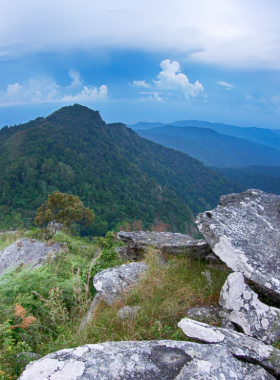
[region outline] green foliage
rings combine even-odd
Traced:
[[[48,263],[37,269],[25,269],[21,267],[1,276],[0,281],[0,380],[17,379],[26,364],[26,360],[16,362],[17,354],[23,352],[32,352],[42,355],[66,347],[72,346],[71,340],[74,334],[78,334],[80,322],[86,311],[95,293],[92,283],[93,276],[101,270],[124,263],[115,257],[106,254],[93,261],[103,249],[107,252],[106,247],[112,251],[119,243],[114,240],[113,234],[108,233],[107,237],[102,238],[102,247],[96,239],[92,241],[86,238],[81,238],[59,233],[53,237],[52,242],[66,242],[69,249],[59,252],[56,261]],[[36,318],[35,322],[25,327],[23,322],[27,320],[15,315],[15,307],[20,304],[26,311],[26,315]],[[24,235],[19,233],[15,235],[0,235],[0,247],[3,248]],[[24,236],[33,237],[38,237],[39,229],[34,229]],[[16,325],[20,327],[12,327]]]
[[[53,236],[61,226],[62,226],[69,231],[72,224],[78,222],[82,223],[86,226],[88,226],[93,222],[94,216],[93,212],[84,206],[83,202],[79,198],[78,196],[74,196],[70,194],[65,194],[55,191],[54,193],[48,196],[46,203],[41,206],[37,211],[35,220],[35,224],[42,227],[45,235],[45,239],[48,240],[53,237]]]
[[[192,212],[196,213],[216,205],[220,195],[235,190],[234,185],[217,173],[206,168],[200,163],[184,154],[161,146],[141,138],[135,133],[121,124],[108,125],[103,122],[99,113],[78,105],[69,107],[65,107],[47,117],[14,127],[2,129],[0,135],[0,230],[23,228],[29,228],[32,224],[37,210],[46,200],[49,194],[57,191],[78,196],[85,205],[94,211],[95,221],[93,225],[77,229],[77,234],[98,236],[105,235],[108,230],[112,230],[125,221],[131,224],[140,218],[145,229],[151,226],[157,220],[170,226],[172,231],[195,233]]]

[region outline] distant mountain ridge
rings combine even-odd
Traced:
[[[154,128],[147,130],[142,130],[136,131],[140,136],[161,144],[167,147],[181,151],[201,161],[206,165],[220,167],[237,167],[255,165],[269,166],[276,165],[280,165],[280,150],[269,146],[244,139],[219,133],[212,129],[199,127],[179,127],[167,125],[160,127]]]
[[[132,223],[141,218],[144,227],[163,222],[169,224],[173,230],[191,233],[195,231],[193,215],[206,209],[216,206],[220,195],[241,190],[239,186],[234,184],[223,176],[183,153],[162,146],[142,138],[123,124],[106,124],[98,112],[79,105],[62,108],[47,117],[14,127],[1,129],[0,134],[0,229],[22,226],[30,226],[37,208],[44,202],[48,194],[56,190],[78,195],[86,205],[94,210],[96,216],[93,228],[86,233],[101,235],[125,222]]]
[[[191,127],[208,128],[213,130],[219,133],[248,140],[275,148],[280,149],[280,130],[264,128],[248,127],[239,127],[231,125],[220,123],[213,123],[205,121],[191,120],[184,120],[180,121],[176,121],[171,123],[154,123],[142,122],[132,125],[127,125],[134,130],[145,130],[150,129],[156,127],[171,126],[184,127]]]

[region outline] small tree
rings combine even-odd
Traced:
[[[86,227],[94,221],[94,217],[93,211],[85,207],[84,204],[79,197],[56,191],[49,195],[47,200],[37,211],[35,219],[35,224],[41,227],[45,235],[45,239],[48,240],[62,227],[69,231],[71,225],[76,222],[83,223]]]

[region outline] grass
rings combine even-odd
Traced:
[[[53,242],[67,242],[68,250],[61,251],[56,261],[32,270],[17,269],[7,275],[0,277],[0,380],[17,379],[24,368],[22,364],[16,364],[16,355],[23,351],[34,352],[43,356],[57,350],[74,347],[84,344],[109,341],[168,339],[189,340],[177,326],[178,322],[186,315],[186,310],[193,306],[214,304],[218,302],[220,292],[228,273],[202,261],[192,261],[184,257],[166,257],[167,265],[159,264],[160,252],[151,248],[143,259],[149,264],[149,269],[136,286],[110,307],[101,301],[86,329],[80,331],[79,326],[95,293],[92,284],[92,277],[101,270],[124,263],[117,259],[113,249],[117,243],[110,232],[105,238],[99,238],[92,241],[63,234],[54,235]],[[141,307],[135,318],[121,320],[117,315],[117,311],[125,305]],[[22,232],[14,235],[0,235],[0,245],[1,249],[24,236]],[[26,236],[33,237],[39,231],[33,231]],[[93,265],[93,260],[98,254],[98,259]],[[16,310],[21,310],[21,314],[16,314]],[[35,322],[29,317],[37,318]],[[26,321],[33,321],[29,325]],[[19,315],[24,315],[25,320]]]

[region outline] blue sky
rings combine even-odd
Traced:
[[[253,126],[269,128],[280,128],[280,4],[278,0],[195,0],[141,0],[105,0],[101,2],[94,0],[11,0],[1,5],[0,24],[0,126],[17,124],[41,116],[45,116],[63,106],[78,103],[99,111],[106,122],[121,122],[132,124],[141,121],[154,121],[169,122],[177,120],[190,119],[222,122],[242,126]]]

